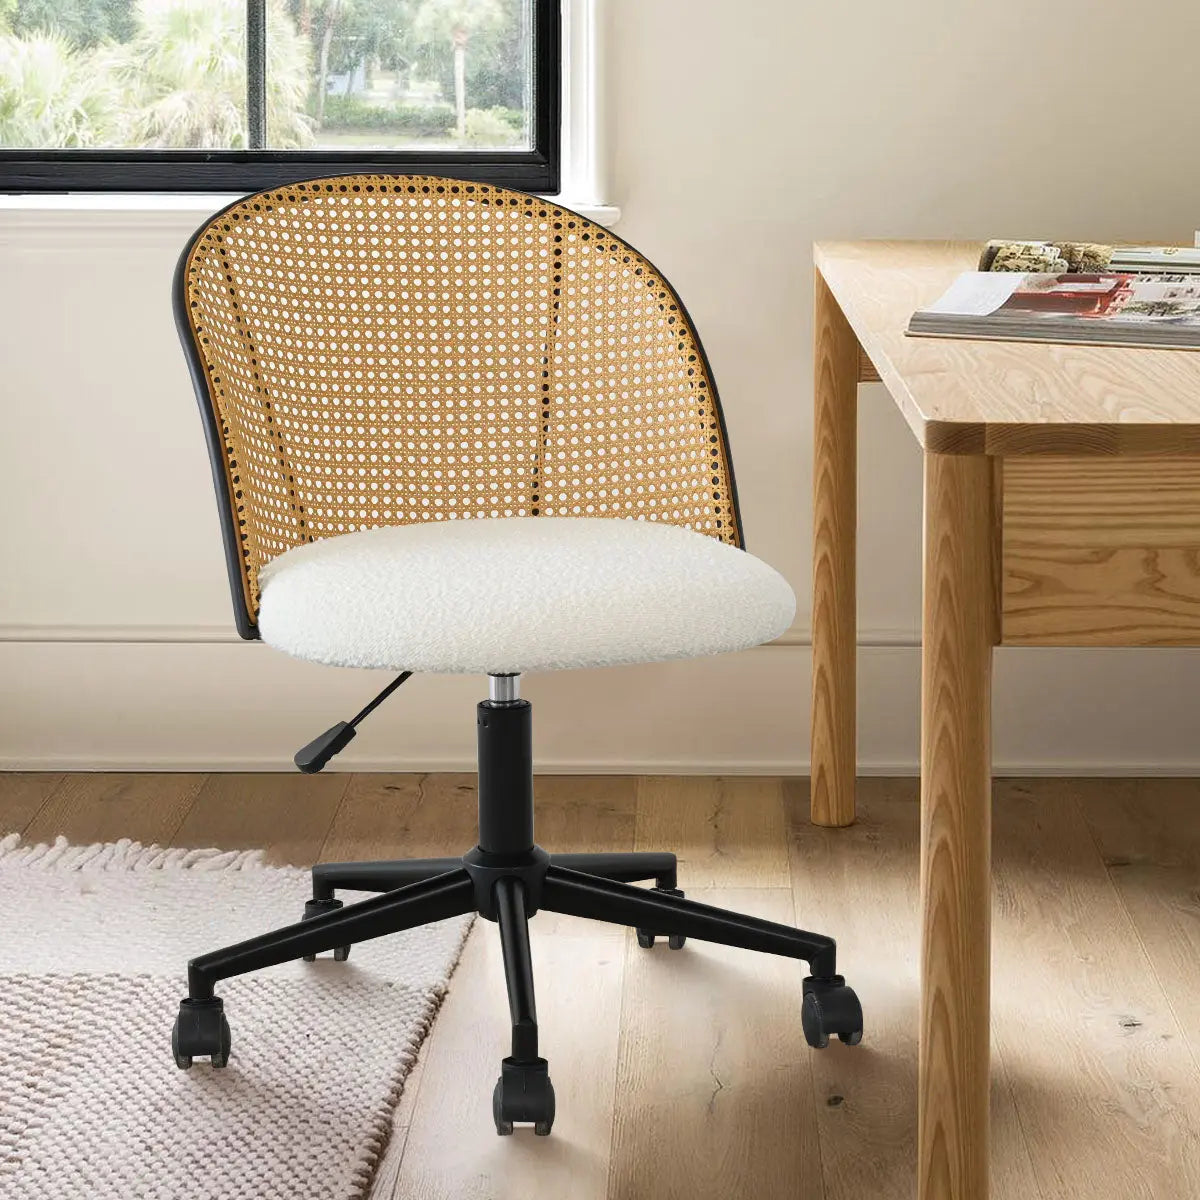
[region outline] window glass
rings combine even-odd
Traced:
[[[265,149],[291,151],[531,149],[532,0],[266,0]],[[258,94],[247,74],[246,31],[248,6],[265,0],[0,0],[0,147],[23,150],[243,150],[252,149],[247,96]]]

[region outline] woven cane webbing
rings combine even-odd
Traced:
[[[249,197],[216,217],[196,237],[181,276],[188,323],[201,359],[223,448],[249,615],[257,615],[257,572],[270,559],[303,542],[382,525],[483,516],[607,516],[669,521],[738,545],[735,503],[716,397],[698,341],[673,290],[646,260],[599,225],[544,200],[495,186],[418,176],[348,176],[289,185]]]

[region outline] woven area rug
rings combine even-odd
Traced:
[[[230,1064],[218,1071],[202,1059],[188,1072],[174,1067],[169,1034],[185,985],[186,958],[298,919],[309,889],[306,871],[265,866],[260,852],[181,851],[125,842],[87,847],[22,845],[13,834],[0,842],[0,1151],[0,1197],[7,1200],[359,1200],[368,1193],[406,1076],[440,1003],[471,921],[466,917],[355,946],[347,962],[291,963],[220,985],[234,1037]]]

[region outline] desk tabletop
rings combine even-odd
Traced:
[[[959,273],[976,269],[981,242],[860,241],[816,243],[814,261],[883,383],[887,386],[919,441],[928,450],[951,453],[1026,454],[1200,454],[1200,351],[1147,349],[906,337],[904,332],[913,311],[936,300]]]

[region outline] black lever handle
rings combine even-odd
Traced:
[[[339,722],[306,745],[294,755],[294,763],[302,773],[319,773],[331,759],[343,750],[356,735],[356,726],[411,676],[412,672],[405,671],[392,681],[365,707],[348,722]]]
[[[356,729],[350,724],[343,721],[330,728],[294,754],[294,763],[302,773],[319,773],[334,756],[344,749],[356,735]]]

